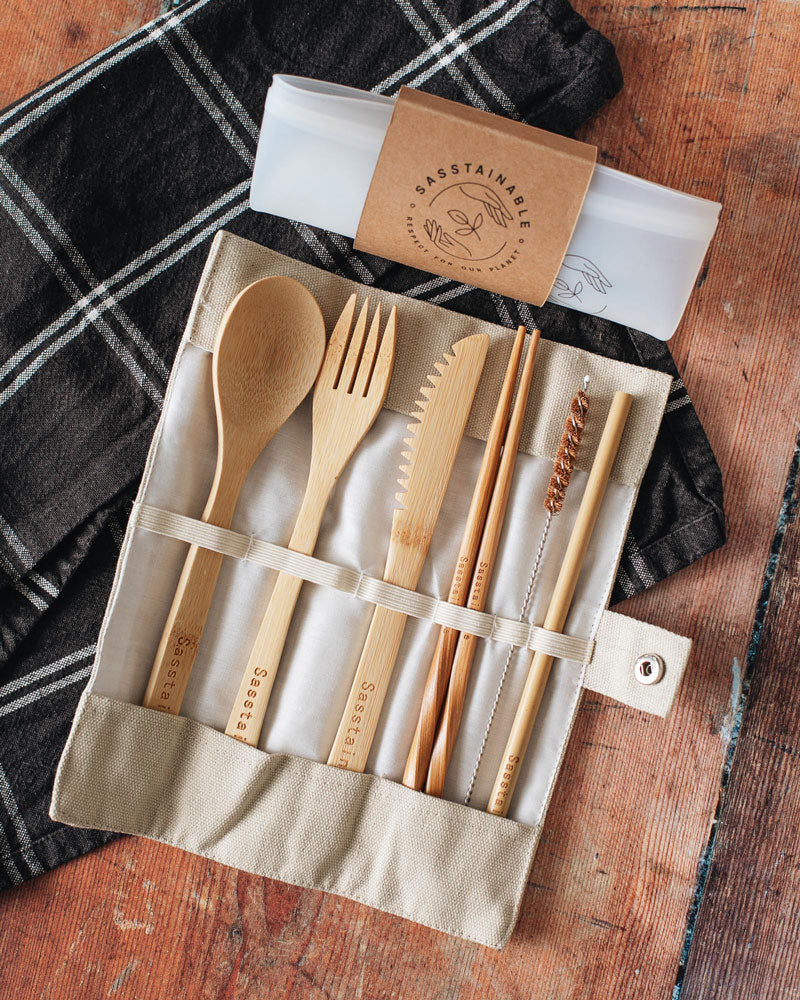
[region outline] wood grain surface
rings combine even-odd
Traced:
[[[622,607],[623,611],[695,637],[695,651],[674,713],[663,722],[590,693],[583,700],[531,875],[517,931],[500,954],[333,897],[250,876],[150,842],[127,838],[0,896],[0,992],[4,997],[235,998],[529,998],[701,998],[777,1000],[798,996],[797,945],[797,725],[798,543],[794,506],[783,501],[797,439],[800,380],[797,277],[800,254],[797,202],[800,120],[796,76],[800,5],[775,1],[709,4],[573,1],[576,8],[615,43],[627,87],[581,134],[600,147],[601,162],[725,203],[721,226],[672,349],[723,470],[730,541],[725,548]],[[114,0],[97,7],[81,0],[38,8],[0,0],[0,101],[6,102],[130,29],[156,11]],[[736,743],[741,708],[746,720]]]

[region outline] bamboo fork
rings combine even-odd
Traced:
[[[516,398],[503,447],[503,451],[476,563],[467,608],[479,611],[484,610],[502,531],[532,379],[536,353],[541,332],[534,329],[525,359]],[[462,631],[457,644],[444,705],[439,722],[430,762],[425,789],[428,794],[441,796],[447,768],[452,755],[461,719],[470,672],[479,640],[476,636]]]
[[[617,392],[614,397],[593,464],[544,622],[544,629],[559,632],[563,629],[589,543],[623,433],[633,397],[625,392]],[[487,808],[488,812],[503,816],[507,814],[554,657],[537,651],[533,656],[526,681]]]
[[[379,348],[380,308],[378,304],[365,341],[369,301],[365,301],[353,329],[357,297],[354,293],[348,301],[331,335],[314,392],[311,466],[305,493],[288,548],[310,555],[316,543],[325,509],[339,476],[377,417],[387,393],[393,365],[396,329],[396,307],[392,309]],[[225,730],[228,735],[253,746],[257,745],[302,580],[282,572],[277,579]]]
[[[470,505],[447,601],[460,607],[464,605],[469,595],[469,587],[492,493],[504,439],[507,431],[516,381],[527,328],[520,326],[515,338]],[[427,677],[417,726],[404,773],[403,785],[420,791],[425,781],[439,715],[449,679],[459,633],[455,628],[442,626]]]

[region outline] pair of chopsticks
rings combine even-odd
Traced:
[[[448,597],[449,603],[480,611],[484,609],[502,531],[541,331],[533,329],[523,365],[515,400],[514,393],[527,330],[520,325],[515,338],[471,502]],[[418,722],[403,777],[403,785],[435,795],[442,795],[447,767],[451,758],[461,718],[470,673],[478,641],[477,637],[442,626],[427,677]]]

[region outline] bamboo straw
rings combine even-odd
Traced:
[[[509,420],[516,381],[527,328],[520,326],[514,340],[498,402],[488,437],[466,521],[447,602],[460,606],[466,603],[478,549],[487,514]],[[440,711],[449,679],[459,633],[456,629],[442,626],[426,681],[418,722],[406,765],[403,782],[407,787],[420,790],[424,784]],[[534,331],[533,336],[539,337],[539,331]]]
[[[616,392],[612,403],[558,577],[543,626],[547,630],[559,632],[563,629],[589,543],[623,433],[633,397],[625,392]],[[525,685],[487,808],[488,812],[502,816],[507,814],[554,657],[537,651],[532,659]]]
[[[467,607],[480,611],[484,609],[503,527],[532,379],[539,334],[535,330],[528,348],[508,429],[495,485],[478,554]],[[445,702],[438,728],[427,776],[426,792],[438,796],[442,795],[447,767],[451,758],[461,720],[468,682],[478,640],[474,635],[462,633],[458,640]]]

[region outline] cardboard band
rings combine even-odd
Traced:
[[[358,228],[354,247],[389,259],[541,306],[550,292],[572,236],[595,166],[596,147],[406,87],[400,91],[373,176]]]

